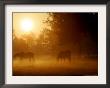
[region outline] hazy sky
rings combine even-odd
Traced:
[[[13,13],[13,31],[14,31],[16,36],[19,37],[23,37],[23,35],[28,35],[26,34],[32,33],[36,35],[36,38],[40,33],[41,30],[42,32],[42,28],[46,26],[46,27],[50,27],[45,24],[45,26],[43,22],[43,21],[47,19],[49,17],[48,13]]]

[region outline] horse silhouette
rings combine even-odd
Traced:
[[[60,51],[57,56],[57,59],[60,60],[67,60],[71,61],[71,51],[70,50],[66,50],[64,51]]]
[[[25,60],[28,59],[30,61],[34,60],[34,53],[30,52],[21,52],[14,54],[13,58],[14,57],[16,59],[24,60],[25,58]]]
[[[16,59],[23,59],[24,55],[24,52],[20,52],[15,54],[12,56]]]

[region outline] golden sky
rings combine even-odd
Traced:
[[[14,31],[16,36],[19,37],[23,37],[23,35],[27,35],[31,33],[37,37],[39,36],[40,32],[41,32],[43,27],[49,27],[47,28],[51,27],[46,25],[48,24],[44,24],[43,21],[47,19],[49,16],[49,14],[47,13],[18,13],[14,12],[13,15],[13,31]]]

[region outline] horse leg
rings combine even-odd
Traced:
[[[71,63],[71,56],[69,56],[69,60]]]

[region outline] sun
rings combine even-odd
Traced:
[[[51,16],[47,13],[29,13],[31,12],[27,13],[15,13],[17,12],[13,13],[13,29],[14,33],[16,36],[16,37],[20,38],[24,38],[24,37],[32,35],[32,36],[36,36],[33,38],[37,38],[44,32],[41,32],[45,29],[51,29],[49,22],[46,23],[46,21],[50,20],[48,18]]]
[[[21,19],[21,23],[20,27],[21,25],[21,30],[24,32],[28,32],[32,31],[33,25],[33,23],[31,19],[23,19],[22,21]]]

